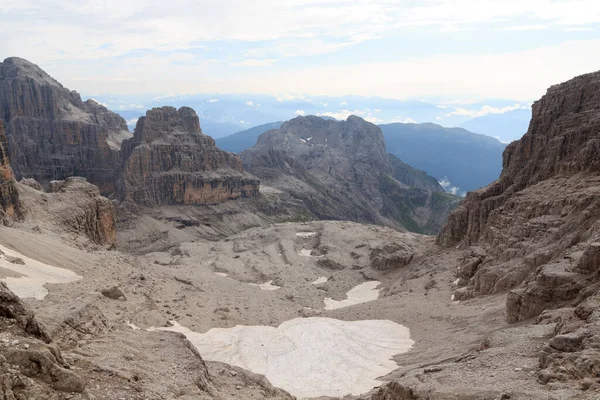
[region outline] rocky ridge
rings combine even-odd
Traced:
[[[238,156],[218,149],[213,139],[203,134],[195,111],[190,108],[182,107],[178,110],[172,107],[150,109],[145,116],[139,119],[132,139],[126,140],[123,144],[124,165],[121,183],[122,196],[124,200],[150,206],[179,204],[186,205],[195,205],[216,204],[230,199],[255,197],[259,192],[259,180],[243,171],[242,163]]]
[[[13,56],[0,63],[0,118],[5,124],[11,163],[17,179],[26,178],[33,178],[45,185],[52,180],[61,180],[71,176],[82,176],[98,186],[103,193],[113,193],[118,171],[120,142],[125,138],[130,136],[124,119],[91,99],[84,102],[77,92],[66,89],[37,66],[25,60]]]
[[[600,163],[600,72],[580,76],[559,85],[552,86],[542,98],[533,104],[533,115],[528,131],[522,139],[509,145],[503,155],[503,171],[500,179],[487,187],[471,193],[450,217],[448,223],[437,237],[437,242],[443,246],[458,246],[463,249],[464,256],[458,269],[459,287],[454,293],[455,300],[464,300],[474,296],[509,292],[506,303],[507,321],[516,322],[538,317],[538,324],[555,324],[553,336],[540,356],[540,380],[546,383],[574,379],[589,387],[600,374],[600,348],[597,335],[598,311],[597,297],[600,289],[600,176],[598,172]]]
[[[320,219],[341,219],[392,226],[396,228],[424,232],[436,232],[443,223],[447,214],[457,202],[457,198],[446,194],[433,178],[408,166],[386,152],[383,136],[379,127],[353,115],[345,121],[332,121],[313,116],[299,117],[285,123],[278,129],[267,132],[259,137],[256,146],[241,153],[245,167],[268,185],[288,193],[302,201],[313,215]]]

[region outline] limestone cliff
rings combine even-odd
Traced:
[[[555,335],[540,357],[540,381],[596,378],[600,372],[600,351],[597,330],[600,275],[600,71],[578,77],[550,88],[542,98],[533,104],[533,116],[528,130],[522,139],[509,144],[503,155],[503,171],[499,180],[469,195],[452,215],[436,241],[443,246],[458,246],[466,250],[458,275],[461,288],[455,291],[454,298],[459,300],[482,294],[492,294],[510,290],[506,301],[507,321],[516,322],[540,315],[539,323],[557,323]]]
[[[123,142],[124,167],[120,184],[121,194],[124,200],[147,206],[178,204],[192,205],[215,204],[231,199],[257,196],[259,188],[259,180],[244,171],[239,157],[232,153],[225,152],[217,148],[213,139],[202,133],[198,117],[192,108],[183,107],[178,110],[172,107],[153,108],[145,116],[139,119],[132,139]]]
[[[91,99],[84,102],[77,92],[66,89],[37,66],[21,58],[9,58],[0,63],[0,119],[5,125],[11,163],[17,179],[26,178],[33,178],[45,185],[51,180],[64,179],[70,176],[82,176],[100,187],[103,193],[112,193],[120,162],[119,150],[122,139],[130,136],[125,122],[122,118]]]
[[[2,122],[0,120],[0,222],[7,218],[11,219],[20,217],[21,211],[21,207],[12,170],[10,166],[4,131]]]
[[[381,130],[375,125],[355,116],[351,116],[345,121],[332,121],[313,116],[296,118],[283,124],[280,129],[268,131],[259,137],[256,146],[241,153],[246,168],[268,185],[288,193],[303,202],[307,208],[316,218],[346,220],[385,225],[400,229],[429,233],[437,232],[456,203],[458,198],[446,194],[434,178],[403,163],[392,155],[388,155]]]

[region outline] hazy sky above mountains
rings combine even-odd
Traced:
[[[551,85],[600,68],[600,3],[596,0],[484,0],[420,1],[240,0],[22,0],[16,1],[0,0],[0,58],[19,56],[36,63],[67,86],[88,93],[263,93],[283,96],[300,94],[337,96],[349,94],[398,98],[432,98],[461,101],[486,98],[508,98],[523,101],[537,99]]]

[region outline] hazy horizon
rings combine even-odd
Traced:
[[[395,99],[443,99],[456,102],[486,99],[513,99],[525,103],[539,98],[549,86],[600,68],[600,55],[596,50],[599,46],[600,4],[591,0],[473,1],[468,0],[419,2],[381,0],[367,1],[293,0],[253,3],[235,0],[229,2],[177,0],[166,3],[158,1],[120,1],[25,0],[4,4],[0,12],[0,59],[16,55],[37,64],[68,87],[88,94],[194,94],[198,93],[327,96],[376,96]]]

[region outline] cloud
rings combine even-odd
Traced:
[[[245,105],[249,106],[253,106],[255,104],[251,101],[247,101],[246,103],[245,101]]]
[[[295,115],[300,116],[304,116],[306,114],[304,110],[296,110],[294,113]]]
[[[482,116],[490,114],[502,114],[519,109],[528,109],[531,107],[521,105],[517,103],[511,106],[501,107],[503,108],[497,108],[485,105],[478,111],[464,109],[462,108],[457,108],[453,111],[445,115],[448,116],[459,115],[472,117],[473,118]]]
[[[499,30],[510,31],[526,31],[543,30],[548,29],[548,26],[539,24],[534,24],[536,25],[519,25],[504,27]]]
[[[218,99],[211,99],[207,101],[210,103],[215,103],[219,101]]]
[[[279,59],[246,59],[236,64],[237,66],[242,67],[261,67],[270,66],[279,61]]]
[[[455,186],[452,186],[451,182],[449,181],[447,177],[445,177],[439,181],[439,183],[446,192],[449,193],[459,196],[463,197],[465,196],[465,192],[460,190],[461,189]]]
[[[141,110],[145,109],[145,106],[138,104],[130,104],[124,105],[126,104],[122,104],[117,108],[120,110],[131,110],[136,109]]]
[[[334,118],[338,120],[346,120],[349,116],[353,115],[358,116],[369,122],[376,124],[379,124],[384,122],[383,120],[377,117],[372,115],[369,111],[365,110],[356,110],[352,111],[344,109],[336,112],[325,112],[317,114],[317,116],[326,116]]]
[[[311,102],[313,101],[309,98],[303,95],[298,95],[286,93],[284,94],[280,94],[276,95],[276,100],[279,102],[291,101],[298,100],[302,100],[307,102]]]
[[[341,103],[340,101],[340,106],[344,106],[348,104],[347,103],[346,101],[342,101]]]
[[[136,118],[132,118],[126,121],[126,124],[131,126],[132,125],[136,125],[137,122],[139,118],[137,116]]]
[[[158,102],[159,101],[163,99],[175,97],[176,95],[171,93],[171,94],[164,95],[155,97],[153,100]]]
[[[408,124],[409,123],[417,123],[417,121],[409,117],[404,119],[403,119],[400,117],[396,117],[392,122],[396,122]]]

